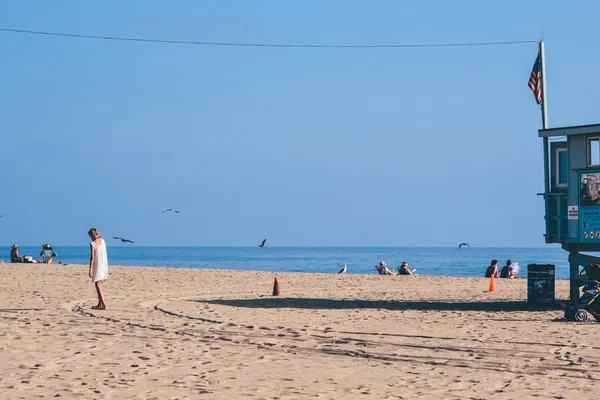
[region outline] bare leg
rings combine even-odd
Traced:
[[[98,285],[99,282],[95,282],[94,284],[97,294],[98,302],[96,306],[92,306],[92,309],[100,309],[101,304],[101,300],[100,293]]]
[[[97,292],[98,298],[98,305],[95,307],[98,309],[105,309],[106,307],[102,290],[102,281],[99,281],[95,282],[95,287]]]

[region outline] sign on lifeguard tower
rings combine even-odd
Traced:
[[[578,220],[579,218],[579,207],[577,206],[568,206],[568,219],[571,220]]]
[[[600,243],[600,170],[586,170],[579,172],[579,180],[580,184],[579,197],[579,243]]]

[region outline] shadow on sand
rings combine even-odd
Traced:
[[[403,301],[359,300],[348,299],[342,300],[311,298],[284,298],[270,297],[268,298],[246,299],[196,300],[191,301],[209,304],[246,308],[288,308],[311,309],[371,309],[404,310],[445,311],[485,311],[496,312],[537,311],[560,310],[564,306],[560,303],[541,305],[531,304],[524,301],[498,301],[468,302],[433,301]]]

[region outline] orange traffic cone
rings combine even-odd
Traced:
[[[274,282],[273,292],[273,296],[280,296],[280,289],[278,279],[279,278],[275,277]]]
[[[489,292],[495,292],[496,290],[495,285],[495,281],[494,276],[493,274],[490,278]]]

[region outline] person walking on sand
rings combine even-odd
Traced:
[[[100,233],[95,227],[89,230],[88,234],[91,239],[90,248],[90,257],[89,276],[94,284],[97,292],[98,300],[98,305],[92,307],[92,309],[101,310],[105,310],[106,306],[102,289],[102,282],[108,279],[109,274],[108,271],[108,261],[105,241],[100,237]]]

